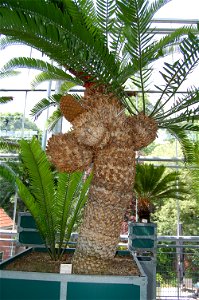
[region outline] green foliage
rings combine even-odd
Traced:
[[[192,33],[197,30],[190,27],[182,27],[156,41],[154,31],[151,25],[154,15],[169,1],[165,0],[158,0],[151,3],[146,0],[134,0],[130,1],[124,0],[117,1],[113,0],[81,1],[54,1],[34,0],[24,1],[0,0],[0,32],[8,37],[1,40],[1,48],[18,43],[30,45],[44,53],[59,66],[63,66],[63,70],[44,62],[26,58],[13,59],[2,70],[6,72],[18,67],[34,67],[41,69],[43,73],[37,77],[35,84],[51,78],[74,81],[74,75],[78,81],[84,84],[88,75],[90,81],[105,85],[118,96],[131,115],[139,111],[136,107],[134,99],[128,98],[124,90],[125,83],[130,79],[141,93],[142,110],[155,119],[160,127],[166,127],[172,124],[176,124],[180,127],[180,123],[185,121],[191,124],[198,116],[198,109],[192,106],[198,103],[198,87],[191,87],[184,96],[178,97],[176,93],[189,75],[199,62],[199,38]],[[181,58],[171,64],[165,63],[161,74],[164,81],[163,86],[156,86],[161,95],[151,109],[146,111],[146,93],[149,87],[149,80],[153,71],[152,64],[160,58],[172,52],[175,48],[179,51]],[[174,107],[172,98],[176,94],[176,102]],[[68,75],[68,70],[72,75]]]
[[[61,94],[55,94],[53,95],[49,96],[51,97],[41,99],[36,105],[32,108],[31,113],[35,118],[36,119],[41,115],[43,111],[51,107],[55,107],[60,104],[60,100],[62,96]]]
[[[13,141],[4,139],[5,138],[0,138],[0,152],[12,152],[10,153],[14,152],[18,152],[19,148],[19,146],[18,142]]]
[[[91,176],[84,181],[83,180],[83,174],[78,172],[70,174],[62,173],[57,173],[53,171],[45,153],[37,140],[34,137],[30,143],[24,140],[20,141],[22,159],[28,173],[29,179],[29,184],[28,186],[17,177],[15,178],[19,196],[23,201],[35,220],[39,231],[43,239],[51,257],[56,260],[61,258],[63,251],[63,247],[66,247],[76,220],[80,213],[87,199],[87,193],[91,177]]]
[[[1,161],[0,166],[0,191],[1,189],[0,198],[0,207],[4,208],[7,213],[11,216],[13,215],[13,199],[17,192],[17,188],[15,180],[16,177],[19,177],[24,183],[25,181],[27,185],[28,184],[28,180],[26,172],[22,163],[20,155],[16,156],[16,158],[8,158]],[[20,148],[18,143],[14,143],[9,141],[7,143],[4,139],[4,141],[0,142],[0,147],[3,147],[3,149],[7,149],[9,152],[13,152],[13,149],[16,154],[19,153]],[[25,208],[23,202],[19,199],[17,201],[17,211],[26,209]]]
[[[39,139],[41,135],[41,132],[34,122],[31,121],[27,118],[23,118],[23,115],[20,113],[0,113],[0,128],[1,132],[0,143],[0,152],[7,153],[7,152],[12,153],[18,153],[19,151],[19,145],[17,141],[18,140],[22,138],[22,133],[23,133],[25,137],[30,139],[33,135],[38,137]]]
[[[153,214],[152,215],[152,220],[156,222],[158,226],[158,234],[161,235],[168,235],[175,236],[176,234],[177,222],[177,204],[176,200],[172,199],[168,199],[160,209]],[[194,196],[187,196],[188,199],[182,200],[184,201],[179,201],[179,205],[180,221],[182,224],[183,235],[198,235],[199,217],[198,219],[199,210],[198,205],[196,201],[193,197]]]
[[[172,171],[166,172],[166,166],[160,166],[156,167],[152,164],[136,164],[136,172],[134,189],[136,196],[138,200],[138,214],[140,219],[143,218],[150,220],[150,214],[155,210],[160,209],[164,202],[164,200],[173,199],[184,199],[184,196],[189,193],[184,182],[181,180],[179,172]]]
[[[160,166],[156,167],[152,164],[137,164],[136,169],[136,182],[134,187],[138,197],[147,197],[150,201],[155,201],[166,198],[176,198],[176,192],[180,193],[179,194],[178,199],[183,199],[183,194],[187,194],[189,192],[183,187],[185,186],[184,182],[180,181],[180,176],[179,172],[171,171],[166,174],[166,166]]]
[[[57,108],[51,115],[48,119],[47,122],[47,127],[49,131],[52,131],[58,123],[62,118],[63,117],[59,106],[60,102],[62,96],[67,94],[66,89],[69,89],[76,85],[73,83],[68,82],[64,82],[61,86],[60,90],[61,94],[54,94],[46,98],[41,99],[31,110],[31,114],[36,120],[42,113],[42,112],[51,107],[55,107]],[[79,100],[79,96],[75,95],[72,96],[76,97],[78,101]]]
[[[183,201],[180,201],[180,198],[177,197],[173,199],[167,199],[159,209],[152,214],[152,220],[156,222],[158,226],[158,235],[176,235],[176,230],[179,216],[179,221],[182,225],[182,234],[191,236],[192,235],[198,235],[199,221],[199,207],[198,202],[199,198],[198,183],[198,171],[197,158],[199,157],[195,154],[195,159],[192,163],[186,165],[186,167],[180,171],[180,177],[182,181],[187,182],[185,187],[189,188],[189,194],[187,194]],[[197,142],[196,145],[196,154],[198,153],[197,150]]]
[[[19,113],[0,113],[0,126],[1,130],[8,131],[14,131],[21,130],[22,126],[23,114]],[[31,122],[28,118],[25,118],[24,123],[24,129],[29,130],[33,130],[38,132],[39,130],[35,123]]]
[[[83,178],[83,173],[78,172],[70,174],[64,173],[58,173],[54,171],[39,143],[34,137],[31,142],[23,140],[19,142],[17,149],[20,154],[17,161],[7,161],[0,164],[0,177],[1,191],[0,202],[2,207],[6,208],[6,211],[10,212],[10,204],[7,203],[12,199],[13,195],[17,192],[28,210],[30,211],[36,222],[38,228],[48,250],[50,255],[54,259],[61,259],[64,248],[67,244],[74,226],[80,217],[82,210],[87,198],[87,194],[92,175],[85,180]],[[18,201],[20,208],[21,203]]]
[[[26,57],[18,57],[20,58],[15,58],[11,59],[8,63],[6,63],[1,71],[2,74],[7,74],[8,77],[10,72],[11,76],[12,74],[12,69],[17,68],[24,68],[35,69],[41,71],[43,72],[36,76],[31,85],[34,88],[39,84],[45,81],[52,80],[59,80],[66,81],[77,84],[81,84],[82,82],[68,74],[64,71],[58,67],[55,66],[50,63],[43,61],[43,60]]]
[[[10,114],[12,113],[0,113],[0,127],[4,134],[12,133],[13,134],[5,137],[0,138],[0,152],[12,154],[12,158],[1,158],[0,171],[0,191],[1,189],[0,198],[0,206],[4,208],[9,214],[13,209],[13,198],[16,192],[16,187],[15,180],[8,175],[14,174],[19,177],[23,181],[27,181],[27,175],[25,170],[24,170],[20,155],[19,154],[20,150],[20,146],[18,140],[21,135],[22,126],[22,122],[23,116],[19,113]],[[39,136],[40,132],[36,125],[32,122],[29,119],[25,118],[24,123],[24,131],[34,130]],[[17,210],[24,209],[24,206],[20,199],[18,199],[17,204]],[[12,135],[19,132],[19,135],[15,136]]]
[[[172,134],[180,144],[180,147],[186,163],[192,163],[195,158],[195,153],[193,143],[193,135],[191,138],[189,132],[192,132],[192,135],[197,133],[199,130],[199,126],[198,124],[194,124],[188,123],[187,124],[183,124],[179,126],[180,125],[174,124],[168,124],[167,128],[168,132]]]
[[[4,96],[0,97],[0,104],[3,104],[9,102],[13,100],[13,97],[11,96]]]
[[[10,200],[13,195],[15,194],[16,190],[15,178],[16,174],[13,171],[7,164],[1,163],[0,166],[0,187],[1,191],[0,198],[0,207],[4,208],[7,211],[9,211],[11,206]]]
[[[197,283],[198,283],[198,279],[199,261],[199,253],[198,249],[188,248],[186,248],[187,253],[185,255],[185,266],[186,274],[188,278],[192,278],[193,281],[193,285]]]
[[[188,165],[191,167],[189,173],[190,178],[192,179],[191,182],[192,189],[195,196],[198,204],[199,204],[199,183],[198,185],[199,179],[199,141],[198,141],[193,144],[194,148],[194,158],[190,164]]]
[[[176,250],[173,246],[172,248],[173,242],[172,242],[165,248],[166,247],[160,248],[158,250],[158,254],[156,271],[157,271],[156,277],[158,282],[161,284],[161,287],[167,287],[169,283],[169,286],[175,286],[176,282]]]
[[[180,146],[178,142],[176,146],[176,144],[175,140],[171,140],[167,141],[167,140],[162,143],[158,144],[157,142],[155,147],[150,155],[150,156],[154,157],[171,158],[175,158],[176,156],[180,158],[184,157]],[[156,165],[162,164],[162,162],[157,162]],[[168,163],[171,167],[172,163],[172,162],[168,162]],[[166,167],[167,163],[167,162],[165,162],[164,164]],[[175,163],[176,162],[173,162],[173,166]],[[177,149],[177,154],[176,152]]]

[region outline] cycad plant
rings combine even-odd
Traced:
[[[164,165],[155,167],[153,164],[136,164],[136,172],[134,188],[135,193],[138,203],[137,207],[138,215],[140,221],[144,219],[150,222],[151,213],[160,208],[166,199],[176,199],[183,200],[185,196],[189,193],[185,183],[181,180],[179,172],[173,171],[166,172],[166,168]]]
[[[60,74],[68,81],[78,80],[85,89],[85,95],[79,102],[70,95],[63,96],[60,103],[61,110],[66,119],[72,123],[73,129],[70,133],[53,136],[49,141],[47,151],[50,158],[59,170],[72,172],[79,170],[84,170],[92,164],[94,174],[79,236],[77,248],[73,261],[73,272],[78,273],[103,274],[114,273],[114,258],[124,212],[132,196],[132,190],[135,174],[135,151],[151,143],[156,137],[158,128],[166,128],[178,138],[183,140],[187,137],[183,134],[187,130],[198,130],[198,126],[194,125],[193,121],[198,118],[198,109],[199,95],[198,88],[192,87],[182,96],[177,96],[177,93],[189,74],[197,66],[199,59],[199,40],[191,28],[180,28],[156,41],[154,30],[151,26],[152,20],[156,12],[166,4],[169,0],[158,0],[151,3],[147,0],[78,0],[36,0],[0,0],[0,33],[7,36],[1,44],[4,46],[21,43],[34,47],[44,53],[57,64],[58,68],[52,71],[52,65],[38,60],[23,58],[13,59],[5,65],[3,71],[7,71],[17,67],[35,67],[43,71]],[[180,53],[180,58],[173,63],[165,63],[162,72],[163,84],[156,87],[160,95],[153,107],[146,109],[146,93],[149,89],[149,83],[153,69],[153,63],[167,54],[174,48]],[[141,104],[137,109],[135,99],[125,91],[125,85],[129,78],[141,94]],[[173,95],[176,95],[175,106],[173,102]]]
[[[1,176],[15,184],[18,194],[35,220],[37,227],[47,249],[49,254],[53,260],[60,260],[63,254],[71,235],[74,226],[79,217],[87,199],[87,194],[91,178],[91,175],[85,180],[83,172],[76,172],[69,174],[65,172],[59,173],[53,169],[51,164],[37,139],[33,138],[31,142],[26,141],[24,140],[20,141],[20,151],[24,168],[26,169],[26,180],[22,181],[19,177],[13,170],[6,168],[0,168]]]

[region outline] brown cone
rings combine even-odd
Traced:
[[[86,111],[85,110],[77,101],[76,101],[72,95],[71,95],[62,96],[62,97],[60,101],[60,109],[64,117],[70,122],[71,122],[80,114]]]

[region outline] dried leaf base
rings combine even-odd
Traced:
[[[78,257],[78,263],[77,265],[77,260],[75,265],[73,265],[73,273],[77,274],[102,275],[109,275],[130,276],[139,276],[140,272],[138,268],[136,263],[131,256],[123,256],[117,255],[112,259],[102,259],[92,256],[83,257]]]

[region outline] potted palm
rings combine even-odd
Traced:
[[[151,223],[151,214],[159,210],[164,203],[168,199],[176,199],[181,200],[185,199],[185,196],[189,194],[186,184],[181,180],[181,176],[179,172],[175,171],[166,171],[166,167],[162,165],[160,166],[155,166],[152,164],[136,164],[136,172],[134,188],[135,197],[136,201],[134,200],[132,204],[132,210],[137,212],[137,222],[129,222],[129,235],[130,237],[134,236],[134,238],[130,240],[130,247],[137,248],[155,248],[156,234],[157,236],[156,229],[154,223]],[[153,237],[150,241],[143,240],[141,236],[148,236],[148,238]]]
[[[156,228],[156,224],[151,222],[151,214],[160,209],[164,202],[168,199],[176,199],[181,200],[185,199],[185,196],[189,194],[186,184],[182,181],[180,177],[180,173],[175,171],[170,171],[166,172],[166,168],[164,165],[155,167],[153,164],[136,164],[136,172],[134,188],[135,195],[136,199],[136,203],[134,203],[134,210],[137,211],[138,222],[129,222],[129,247],[133,249],[146,249],[150,249],[153,251],[155,251],[157,236]]]
[[[183,200],[188,193],[189,193],[185,183],[181,179],[180,173],[175,171],[167,171],[165,166],[155,166],[152,164],[136,164],[136,172],[134,190],[137,203],[134,208],[135,212],[137,207],[138,222],[128,222],[128,242],[129,248],[136,252],[139,261],[149,279],[147,295],[151,299],[156,299],[156,262],[157,240],[157,227],[155,223],[151,222],[151,214],[160,209],[166,199],[176,199]]]
[[[138,204],[137,212],[139,221],[142,222],[143,219],[146,222],[150,222],[151,215],[154,211],[159,209],[164,202],[165,199],[176,199],[183,200],[185,195],[189,193],[185,183],[181,180],[179,172],[173,171],[166,172],[166,167],[162,165],[156,167],[152,164],[136,164],[136,175],[134,189]]]

